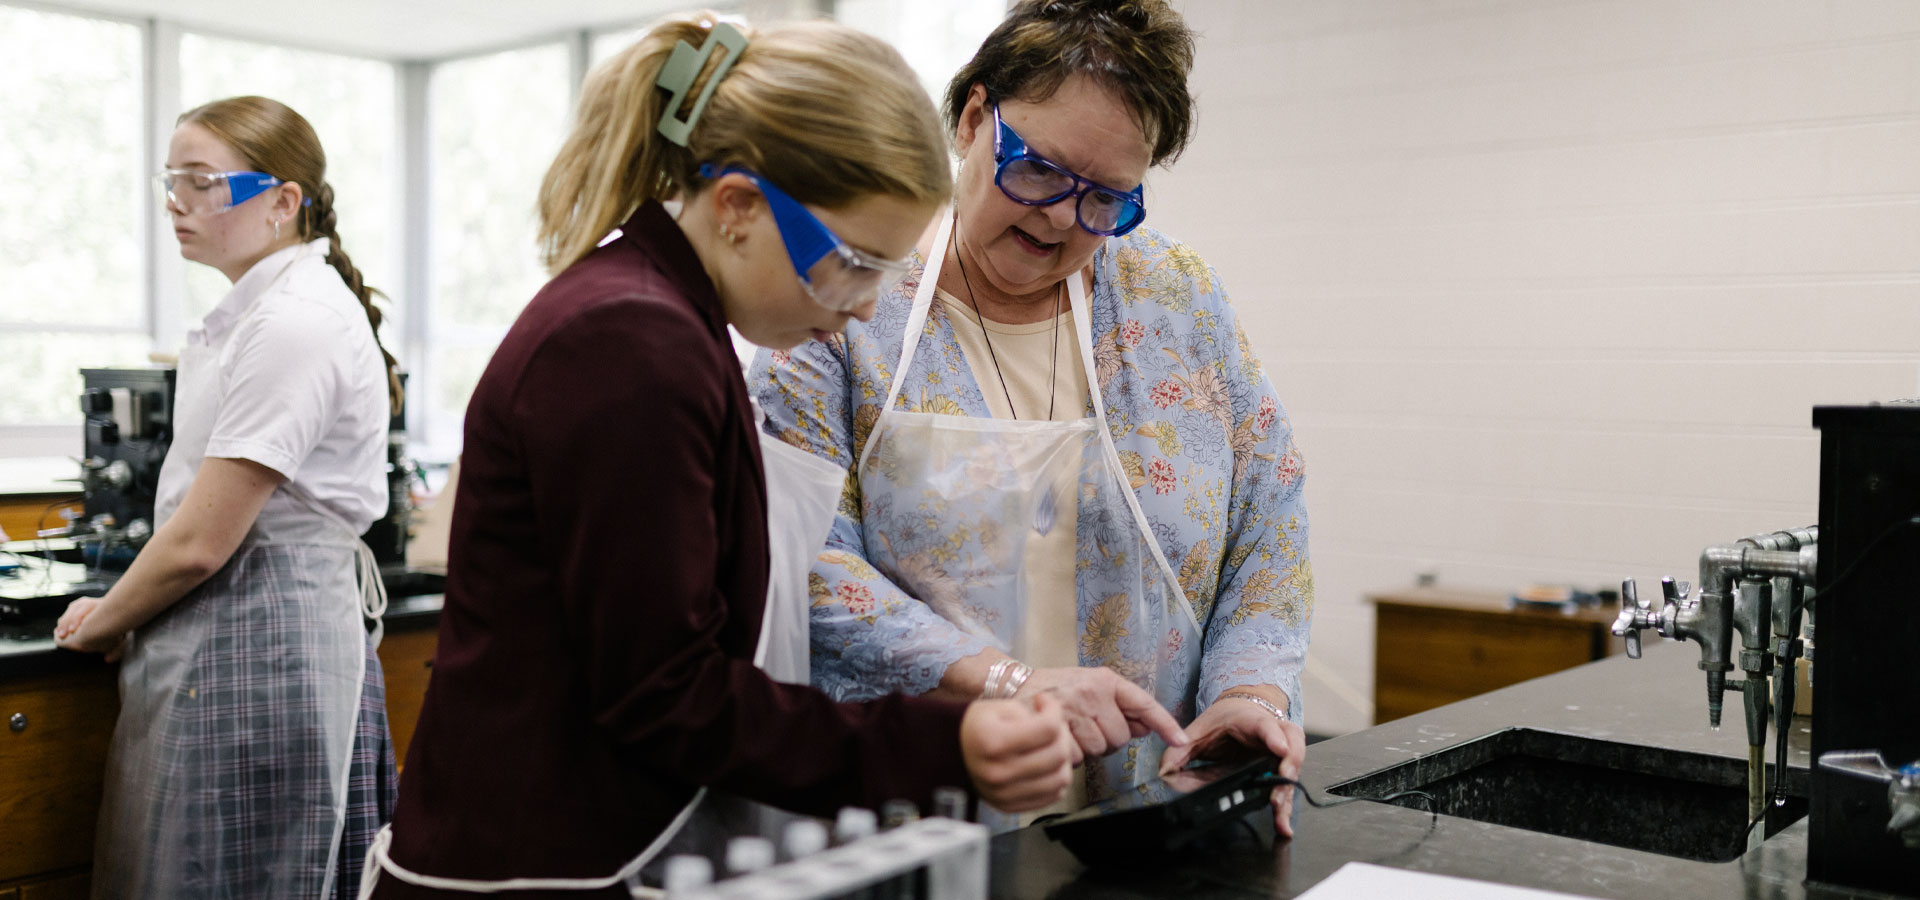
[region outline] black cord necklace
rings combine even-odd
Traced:
[[[989,335],[984,325],[984,318],[979,309],[958,244],[959,240],[959,223],[956,209],[954,216],[953,250],[968,294],[968,299],[989,351],[991,361],[1013,419],[1017,421],[1018,417]],[[1047,420],[1053,419],[1057,378],[1057,356],[1060,313],[1060,294],[1065,283],[1056,284],[1056,292],[1053,321],[1052,340],[1050,344],[1050,370]]]

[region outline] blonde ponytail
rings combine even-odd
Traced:
[[[655,130],[669,96],[654,85],[677,41],[700,45],[709,27],[691,18],[665,21],[648,32],[633,45],[590,72],[583,86],[574,126],[543,179],[538,202],[540,248],[544,264],[555,275],[591,251],[602,237],[622,222],[640,204],[670,196],[674,188],[670,172],[689,171],[688,150],[662,139]],[[703,87],[719,58],[715,53],[695,83]]]
[[[739,165],[759,172],[802,202],[834,209],[866,194],[884,194],[934,205],[948,199],[951,187],[944,135],[931,103],[902,57],[885,43],[847,27],[824,22],[795,23],[758,31],[743,26],[748,46],[722,75],[684,147],[670,142],[656,131],[671,95],[655,83],[678,43],[701,48],[719,17],[709,12],[669,18],[588,75],[571,131],[542,182],[538,204],[540,253],[550,273],[556,274],[588,254],[639,205],[702,187],[699,164]],[[684,98],[688,105],[704,91],[725,54],[711,53]]]

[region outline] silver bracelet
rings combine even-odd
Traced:
[[[1014,698],[1034,671],[1032,667],[1025,664],[1016,662],[1007,681],[1004,686],[1002,697],[1007,698]]]
[[[1016,660],[1009,658],[997,661],[990,666],[983,683],[982,699],[1002,699],[1011,698],[1032,674],[1032,668]]]
[[[1215,700],[1228,699],[1239,699],[1253,703],[1261,707],[1282,721],[1287,722],[1291,721],[1286,711],[1282,709],[1265,699],[1249,693],[1231,692],[1226,692],[1219,695]]]
[[[1005,675],[1009,666],[1014,662],[1010,659],[1002,659],[992,664],[988,670],[983,683],[981,699],[996,699],[998,694],[998,683]]]

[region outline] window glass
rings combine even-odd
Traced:
[[[0,332],[0,372],[9,380],[6,390],[0,392],[0,425],[53,424],[74,426],[76,435],[82,422],[79,399],[83,387],[80,368],[145,365],[150,339],[143,333],[111,333],[48,330]],[[82,447],[76,442],[70,453],[79,457]]]
[[[1004,17],[1008,6],[1007,0],[917,0],[908,4],[894,0],[837,0],[833,5],[835,20],[885,39],[898,49],[919,76],[922,84],[937,105],[952,75],[975,54],[983,40]]]
[[[429,91],[432,188],[430,206],[432,360],[450,364],[431,367],[422,396],[434,405],[424,411],[428,441],[437,448],[458,448],[461,415],[482,366],[451,363],[477,355],[455,350],[462,346],[476,351],[482,365],[498,339],[547,278],[537,256],[535,207],[540,181],[565,135],[571,111],[568,55],[564,45],[552,44],[450,62],[434,68]]]
[[[458,344],[443,342],[431,351],[430,365],[436,377],[430,393],[424,392],[418,395],[419,402],[430,404],[429,408],[441,411],[441,420],[429,427],[458,429],[462,425],[465,408],[473,388],[490,360],[497,341],[488,343]],[[457,430],[449,436],[443,431],[434,436],[442,441],[452,440],[450,446],[457,453],[460,436]]]
[[[399,210],[395,152],[395,71],[390,63],[188,33],[181,37],[180,64],[182,110],[218,99],[251,94],[278,100],[303,116],[315,130],[327,157],[326,181],[333,187],[337,228],[343,248],[369,285],[390,295],[384,306],[394,315],[382,329],[381,339],[391,349],[400,343],[398,290],[402,274],[395,247]],[[208,266],[185,265],[188,288],[182,316],[190,324],[202,318],[231,286],[224,276]]]
[[[139,146],[142,121],[142,59],[140,29],[121,23],[0,6],[0,84],[6,85],[7,99],[0,106],[0,189],[8,199],[0,216],[0,282],[5,284],[0,319],[0,424],[76,424],[80,366],[142,363],[148,348],[140,217],[153,210]]]
[[[589,66],[597,65],[609,57],[625,49],[639,39],[648,29],[644,26],[595,34],[591,39],[589,51]]]

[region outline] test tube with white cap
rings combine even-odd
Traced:
[[[775,859],[775,848],[771,841],[759,836],[739,836],[729,840],[726,848],[725,865],[730,877],[751,873],[773,866]]]
[[[874,810],[858,807],[844,807],[838,812],[833,831],[835,845],[843,845],[873,835],[877,830],[878,820]]]
[[[783,835],[783,849],[788,860],[796,860],[810,856],[827,848],[829,841],[828,831],[823,823],[810,819],[801,819],[788,824]]]
[[[714,876],[711,862],[704,856],[685,854],[670,856],[666,861],[663,877],[663,886],[668,899],[710,885]]]

